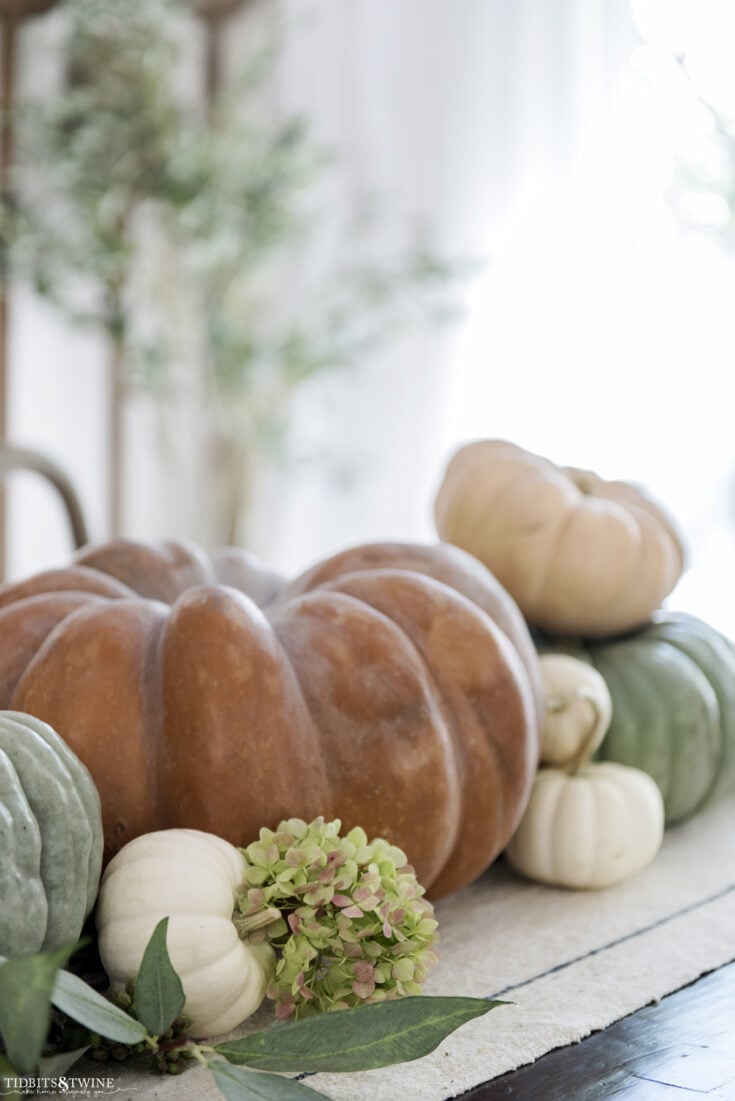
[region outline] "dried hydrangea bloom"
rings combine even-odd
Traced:
[[[276,1002],[276,1015],[281,1019],[352,1007],[363,1003],[420,994],[427,971],[437,960],[437,923],[432,909],[403,851],[380,838],[369,842],[365,832],[357,827],[341,838],[339,820],[326,823],[321,816],[308,825],[300,819],[284,820],[275,831],[261,829],[259,840],[242,850],[245,860],[244,888],[233,920],[249,929],[270,915],[273,920],[251,936],[265,936],[280,953],[275,976],[267,992]]]

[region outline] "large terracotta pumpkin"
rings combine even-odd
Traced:
[[[358,547],[320,563],[288,586],[242,551],[228,549],[209,557],[191,544],[117,541],[81,552],[69,568],[49,571],[0,589],[0,705],[31,713],[54,725],[90,770],[101,794],[107,856],[138,834],[165,827],[194,826],[243,845],[286,816],[340,818],[346,829],[358,824],[402,847],[434,897],[452,891],[476,878],[508,842],[524,809],[537,765],[538,666],[534,649],[517,606],[478,562],[453,547],[377,544]]]
[[[605,481],[590,471],[559,466],[504,440],[481,440],[460,449],[449,463],[434,506],[439,537],[465,549],[485,563],[516,601],[528,620],[551,634],[603,638],[641,625],[672,590],[682,572],[684,557],[681,541],[670,519],[642,490],[623,481]]]

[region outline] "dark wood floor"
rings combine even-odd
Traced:
[[[700,1098],[735,1101],[735,962],[652,1005],[643,1009],[575,1045],[548,1054],[529,1067],[519,1069],[462,1095],[462,1101],[496,1101],[511,1098],[521,1101],[605,1101],[612,1098],[625,1098],[631,1101],[695,1101]]]

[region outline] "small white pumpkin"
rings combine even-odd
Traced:
[[[541,763],[563,767],[571,766],[583,757],[590,757],[601,744],[609,727],[612,716],[612,700],[605,679],[592,665],[567,654],[546,654],[539,658],[545,707],[545,720],[542,727],[540,755]]]
[[[522,822],[504,854],[512,867],[528,878],[548,884],[578,889],[609,887],[639,872],[655,857],[663,841],[664,813],[663,800],[655,782],[640,770],[613,763],[587,764],[573,774],[554,768],[540,768]]]
[[[137,975],[145,948],[158,921],[168,916],[167,947],[170,959],[182,982],[186,998],[184,1013],[192,1019],[190,1034],[201,1039],[226,1032],[250,1016],[260,1004],[275,970],[275,954],[268,944],[251,945],[241,940],[231,917],[243,882],[243,857],[235,846],[212,834],[190,829],[170,829],[142,835],[125,845],[110,862],[103,875],[97,906],[98,943],[101,960],[114,989],[123,989],[127,981]]]

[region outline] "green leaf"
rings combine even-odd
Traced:
[[[161,1036],[180,1014],[185,1002],[185,996],[181,982],[170,961],[166,946],[166,933],[169,919],[165,916],[156,926],[144,953],[136,981],[133,1007],[138,1018],[152,1036]]]
[[[75,943],[52,952],[39,953],[8,960],[0,965],[0,1031],[9,1059],[21,1074],[30,1073],[36,1068],[48,1033],[51,1015],[51,994],[58,970],[64,965],[76,947]]]
[[[147,1034],[145,1025],[131,1017],[120,1008],[113,1004],[74,974],[61,970],[57,974],[51,996],[51,1000],[55,1006],[75,1021],[100,1035],[123,1044],[135,1044],[145,1039]]]
[[[504,1002],[470,998],[418,996],[380,1002],[310,1017],[295,1023],[264,1030],[237,1040],[221,1042],[213,1049],[230,1062],[285,1072],[323,1071],[328,1072],[361,1071],[417,1059],[431,1052],[446,1036],[465,1023],[488,1012]]]
[[[219,1060],[213,1060],[209,1065],[219,1089],[229,1101],[309,1101],[309,1099],[324,1099],[325,1095],[295,1080],[257,1071],[247,1071],[239,1069]]]

